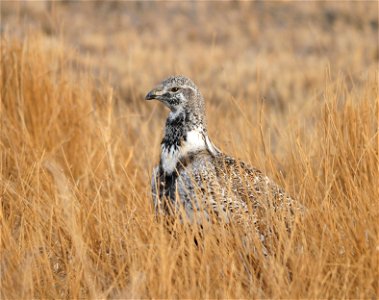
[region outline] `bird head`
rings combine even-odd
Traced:
[[[154,99],[159,101],[166,105],[172,112],[182,111],[190,112],[197,115],[204,115],[204,101],[202,96],[200,92],[194,83],[190,79],[183,76],[171,76],[164,80],[160,83],[147,94],[145,98],[147,100],[152,100]]]

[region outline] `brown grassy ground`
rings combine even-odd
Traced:
[[[1,298],[103,298],[378,298],[378,290],[378,83],[377,2],[343,3],[183,3],[51,3],[1,2],[1,136],[1,193]],[[252,248],[245,245],[238,229],[210,226],[199,235],[198,228],[174,225],[172,235],[167,232],[162,221],[154,219],[149,188],[151,170],[158,159],[160,138],[167,111],[157,103],[144,103],[143,96],[155,83],[172,73],[183,73],[194,79],[206,97],[210,136],[221,149],[245,160],[274,177],[308,208],[307,218],[297,223],[291,236],[281,233],[273,255],[265,258],[258,254],[252,259]],[[193,242],[195,235],[199,241],[198,248]]]

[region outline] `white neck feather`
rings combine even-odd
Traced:
[[[170,111],[169,116],[168,114],[168,118],[169,120],[173,120],[177,117],[183,112],[183,108],[179,108],[174,111]]]
[[[186,156],[190,153],[193,153],[207,148],[207,144],[206,140],[210,139],[204,135],[202,128],[197,128],[187,132],[185,139],[180,147],[176,148],[172,146],[168,148],[164,145],[162,145],[161,156],[161,162],[163,170],[167,173],[171,173],[175,170],[176,166],[180,159]]]

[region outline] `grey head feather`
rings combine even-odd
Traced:
[[[185,118],[185,126],[190,127],[190,129],[197,127],[202,127],[206,132],[206,123],[204,99],[200,91],[190,78],[180,75],[176,76],[170,76],[157,85],[146,95],[145,100],[151,100],[155,99],[166,105],[170,110],[169,119],[175,119],[175,117],[184,114]]]

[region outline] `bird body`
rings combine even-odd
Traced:
[[[213,144],[208,136],[204,108],[204,100],[198,89],[190,79],[182,76],[177,76],[168,78],[146,95],[147,100],[156,99],[164,103],[171,110],[166,122],[164,135],[161,145],[161,152],[159,165],[154,168],[151,182],[154,206],[157,213],[173,215],[177,214],[184,220],[201,222],[205,219],[210,220],[214,217],[225,222],[235,221],[245,223],[252,223],[258,226],[263,215],[267,213],[268,209],[275,211],[279,209],[291,210],[293,201],[285,192],[259,170],[223,153]]]

